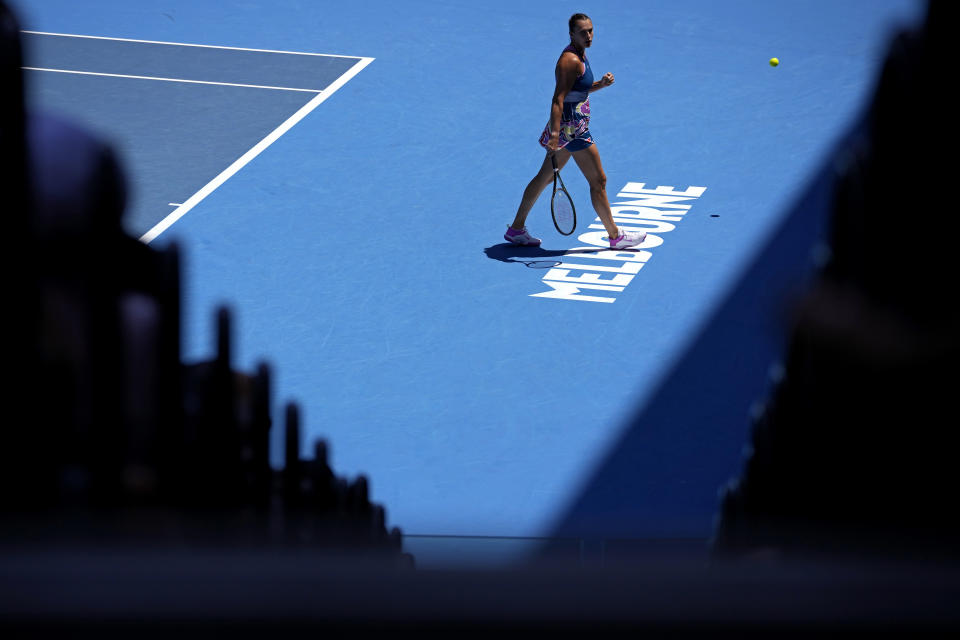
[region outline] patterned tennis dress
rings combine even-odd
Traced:
[[[594,143],[589,127],[590,114],[589,93],[594,81],[594,77],[589,62],[584,55],[581,59],[582,70],[580,75],[575,83],[564,99],[559,138],[559,148],[563,148],[571,152],[579,151],[588,147]],[[550,136],[550,125],[549,120],[542,133],[539,141],[542,147],[546,147]],[[566,47],[563,51],[577,53],[572,44]]]

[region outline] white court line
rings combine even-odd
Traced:
[[[237,47],[171,42],[136,39],[60,33],[35,31],[23,30],[22,33],[41,35],[80,38],[117,41],[140,43],[195,47],[230,50],[298,55],[346,58],[355,58],[359,60],[367,60],[365,57],[334,54],[328,54],[275,50]]]
[[[198,84],[211,85],[279,90],[317,93],[323,90],[317,89],[310,89],[259,85],[195,80],[149,76],[118,74],[72,70],[30,67],[24,66],[24,70],[72,74],[130,79],[139,79]]]
[[[357,63],[335,81],[249,150],[227,168],[141,237],[141,241],[148,244],[181,218],[200,202],[312,111],[373,61],[375,58],[360,58]]]

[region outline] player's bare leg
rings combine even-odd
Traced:
[[[596,144],[592,144],[585,149],[575,152],[573,156],[575,161],[589,183],[592,204],[610,238],[617,238],[620,234],[618,227],[614,221],[606,191],[606,178]]]
[[[514,221],[511,227],[516,230],[524,229],[526,218],[544,189],[551,185],[553,180],[553,165],[548,151],[539,171],[526,187]],[[558,167],[562,169],[571,156],[570,152],[559,148],[555,153]]]

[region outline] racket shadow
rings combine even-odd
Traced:
[[[554,250],[544,249],[542,247],[517,245],[512,243],[502,243],[483,249],[488,258],[507,263],[523,264],[529,268],[536,268],[547,269],[559,266],[563,263],[562,257],[605,251],[603,248],[558,249]]]

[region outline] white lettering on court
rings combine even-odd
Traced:
[[[563,262],[546,273],[542,280],[547,290],[529,295],[536,297],[589,302],[614,303],[617,294],[623,291],[637,276],[654,254],[649,250],[663,245],[662,235],[674,231],[677,223],[682,221],[691,208],[691,203],[705,193],[706,187],[692,186],[683,191],[677,191],[671,186],[658,186],[653,189],[645,189],[645,183],[628,182],[617,195],[618,201],[610,204],[614,220],[620,228],[632,231],[645,231],[647,235],[643,243],[629,250],[611,250],[603,227],[598,218],[588,227],[591,231],[580,234],[577,239],[586,245],[566,250]]]

